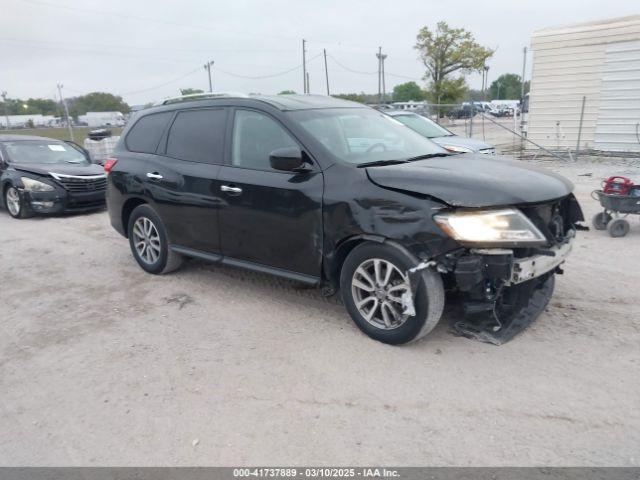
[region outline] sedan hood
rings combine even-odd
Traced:
[[[429,139],[441,146],[453,146],[467,148],[476,151],[487,149],[494,149],[493,145],[487,143],[476,139],[463,137],[455,135],[450,136],[434,137]]]
[[[372,167],[367,168],[367,173],[371,181],[381,187],[427,195],[440,200],[451,206],[466,207],[493,207],[543,202],[557,199],[568,195],[573,189],[573,184],[563,176],[520,162],[512,161],[499,157],[470,153],[428,159],[393,165]]]
[[[60,164],[48,164],[22,163],[24,164],[13,163],[12,166],[15,170],[38,174],[47,176],[50,173],[79,176],[86,175],[95,175],[104,174],[104,168],[99,165],[93,164],[86,165]]]

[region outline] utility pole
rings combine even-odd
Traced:
[[[302,41],[302,48],[303,70],[303,93],[308,93],[308,77],[306,69],[306,41],[304,38]]]
[[[381,58],[382,56],[381,51],[381,47],[379,47],[379,50],[376,56],[378,60],[378,71],[377,69],[378,75],[378,96],[379,104],[382,104],[381,91]]]
[[[214,61],[209,61],[204,65],[204,69],[206,70],[208,74],[209,92],[212,93],[212,83],[211,68],[214,64]]]
[[[382,65],[381,71],[382,79],[382,86],[383,102],[386,102],[386,93],[385,72],[385,60],[387,57],[386,53],[385,55],[382,55],[382,61],[381,59]]]
[[[485,65],[483,70],[484,72],[484,79],[483,96],[483,100],[486,101],[487,91],[489,86],[488,85],[488,76],[489,66]]]
[[[307,92],[305,93],[310,93],[310,89],[309,72],[306,72],[306,84]]]
[[[6,91],[2,91],[0,95],[2,97],[3,101],[4,109],[6,124],[6,129],[9,130],[10,128],[9,118],[8,111],[8,106],[6,98],[7,97],[7,93]]]
[[[63,85],[59,83],[57,85],[58,93],[59,91],[60,100],[63,105],[65,111],[67,127],[68,127],[70,139],[72,141],[74,141],[74,139],[68,107],[66,102],[63,96],[62,91]]]
[[[385,88],[384,67],[384,61],[387,57],[387,54],[382,55],[381,47],[379,47],[378,53],[375,55],[378,59],[378,90],[379,104],[383,104],[383,96],[386,96]]]
[[[324,57],[325,72],[326,82],[326,86],[327,96],[331,95],[330,94],[329,83],[328,69],[327,64],[327,58],[326,49],[323,49]]]

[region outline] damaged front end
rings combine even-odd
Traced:
[[[512,247],[505,241],[501,246],[473,245],[469,243],[432,261],[439,271],[444,273],[445,282],[452,294],[459,296],[466,317],[454,324],[454,331],[463,336],[498,345],[507,342],[533,322],[548,304],[554,289],[554,275],[563,273],[561,266],[571,252],[576,230],[581,228],[577,223],[583,220],[582,212],[574,197],[570,195],[561,200],[534,206],[521,207],[518,211],[534,226],[529,228],[543,237],[540,241],[514,242]]]

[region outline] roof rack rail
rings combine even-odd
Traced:
[[[182,102],[196,100],[201,100],[215,98],[226,97],[247,98],[250,96],[244,93],[234,92],[210,92],[208,93],[200,93],[184,95],[175,97],[167,98],[156,103],[155,105],[165,105]]]

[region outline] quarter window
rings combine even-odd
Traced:
[[[244,110],[237,110],[235,114],[232,151],[232,162],[234,166],[262,170],[271,170],[269,159],[270,153],[277,149],[288,147],[298,147],[296,141],[274,120],[268,116],[257,112]]]
[[[166,155],[185,160],[206,163],[222,163],[223,157],[223,149],[226,120],[226,109],[200,109],[181,111],[177,116],[171,127],[168,137]]]
[[[164,112],[162,113],[152,114],[144,116],[137,121],[127,135],[126,140],[127,149],[134,152],[145,153],[155,153],[160,140],[168,122],[173,114],[173,112]]]

